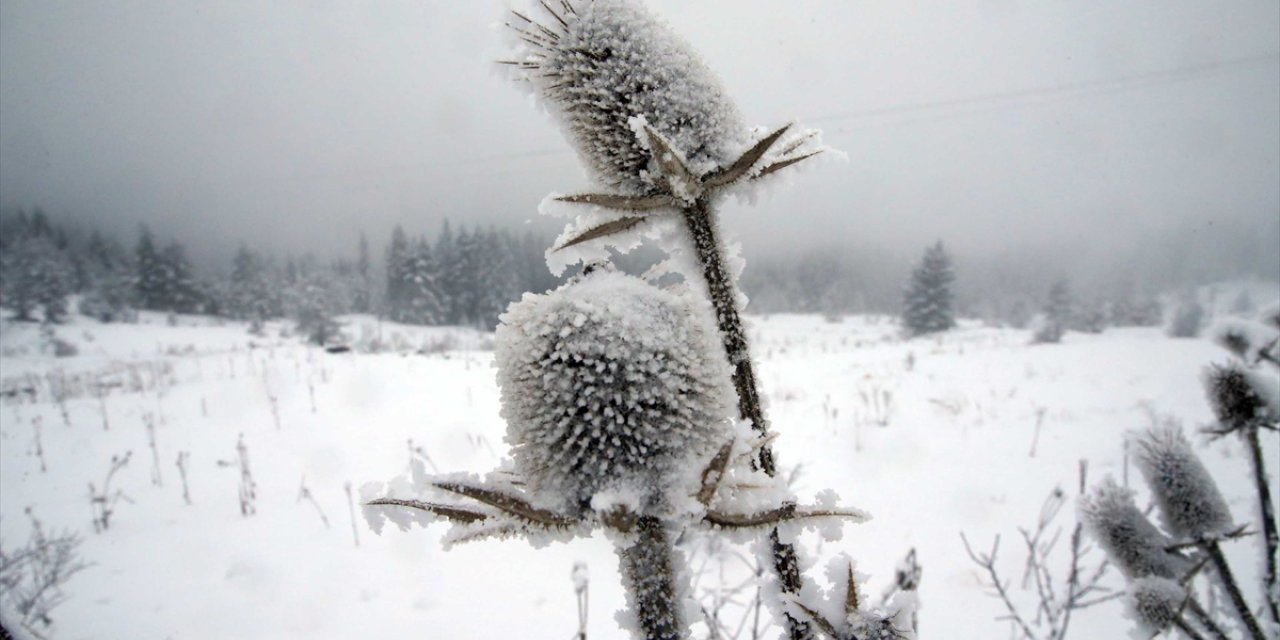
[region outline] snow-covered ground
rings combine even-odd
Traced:
[[[590,585],[588,638],[619,637],[613,613],[623,605],[611,543],[600,537],[536,549],[517,541],[472,543],[444,552],[437,541],[446,527],[372,535],[357,512],[354,525],[345,486],[389,479],[408,467],[411,445],[438,471],[487,471],[497,464],[505,448],[487,335],[463,330],[381,326],[366,318],[347,319],[358,338],[396,345],[398,352],[327,354],[267,326],[266,337],[251,336],[242,324],[144,315],[142,325],[102,325],[80,318],[55,330],[79,354],[55,358],[37,326],[5,322],[0,330],[3,389],[16,393],[0,402],[0,537],[8,550],[30,534],[27,506],[50,529],[80,531],[89,568],[71,578],[49,634],[56,638],[343,638],[383,637],[568,639],[578,627],[571,569],[585,561]],[[939,338],[902,340],[888,318],[856,317],[833,322],[808,315],[750,319],[781,464],[798,468],[794,485],[803,498],[833,487],[845,504],[869,510],[874,520],[847,528],[839,544],[803,539],[821,558],[841,550],[856,558],[877,593],[907,549],[916,548],[923,569],[921,629],[924,638],[1000,638],[1009,635],[1000,603],[986,595],[979,569],[965,556],[960,531],[981,549],[1001,534],[1001,569],[1028,606],[1032,595],[1017,590],[1024,563],[1016,528],[1033,526],[1046,496],[1058,485],[1075,496],[1078,460],[1088,460],[1090,481],[1124,476],[1123,434],[1167,413],[1194,429],[1211,419],[1198,378],[1203,367],[1228,355],[1205,340],[1170,340],[1159,329],[1111,329],[1100,335],[1068,334],[1061,344],[1029,346],[1027,332],[967,324]],[[1234,439],[1200,448],[1240,522],[1252,518],[1246,459]],[[113,455],[133,454],[110,487],[124,492],[106,531],[94,533],[88,486],[101,487]],[[1129,624],[1114,601],[1089,610],[1072,621],[1076,638],[1125,638]],[[256,488],[256,515],[241,515],[236,444],[242,434]],[[1257,554],[1250,541],[1227,549],[1243,580],[1255,581]],[[185,504],[176,458],[186,451],[191,505]],[[1280,468],[1276,436],[1265,434],[1270,469]],[[720,574],[705,571],[698,584],[715,587]],[[1057,521],[1069,530],[1075,519],[1069,506]],[[147,422],[154,424],[155,451],[149,446]]]

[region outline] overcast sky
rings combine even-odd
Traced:
[[[651,4],[705,56],[751,123],[775,125],[794,119],[825,129],[827,142],[849,153],[848,163],[819,166],[767,203],[728,209],[726,226],[753,250],[790,249],[816,243],[872,244],[912,251],[939,237],[961,253],[1063,245],[1076,257],[1119,250],[1163,227],[1255,225],[1272,230],[1280,213],[1280,4],[1273,0],[885,2],[831,0],[652,0]],[[583,187],[585,178],[552,122],[491,68],[504,51],[495,27],[508,3],[482,0],[231,2],[1,0],[0,5],[0,205],[41,207],[60,217],[91,221],[130,237],[139,221],[184,240],[201,260],[226,255],[241,240],[271,251],[350,253],[361,229],[379,246],[397,222],[413,233],[435,233],[441,222],[513,224],[533,219],[543,194]]]

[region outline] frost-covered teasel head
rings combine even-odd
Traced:
[[[571,510],[585,509],[594,495],[605,490],[636,494],[642,509],[662,505],[664,496],[675,490],[696,491],[696,487],[684,487],[681,479],[694,477],[686,469],[698,466],[697,459],[724,443],[732,398],[727,364],[708,317],[687,299],[616,272],[597,271],[545,295],[527,295],[505,314],[494,338],[502,405],[516,469],[536,493]]]
[[[581,158],[597,182],[618,192],[636,195],[659,191],[650,163],[651,154],[635,131],[640,119],[663,136],[691,167],[707,170],[728,162],[749,143],[749,130],[717,79],[695,51],[637,0],[573,0],[545,4],[532,15],[517,13],[511,23],[525,46],[517,65],[549,110],[559,118]]]
[[[1234,362],[1225,366],[1213,365],[1206,370],[1204,377],[1206,391],[1215,414],[1224,429],[1233,429],[1260,422],[1272,423],[1280,420],[1280,407],[1275,407],[1277,393],[1275,380],[1247,370]]]
[[[1157,577],[1148,577],[1133,581],[1130,586],[1128,598],[1129,609],[1131,614],[1143,628],[1141,637],[1149,637],[1167,630],[1178,623],[1188,598],[1185,588],[1173,580]]]
[[[1147,576],[1179,578],[1190,568],[1190,562],[1182,556],[1165,551],[1170,542],[1143,514],[1135,505],[1132,492],[1120,486],[1109,478],[1080,500],[1080,520],[1112,561],[1124,575],[1132,579]]]
[[[1136,452],[1136,461],[1154,496],[1166,529],[1176,536],[1190,541],[1227,533],[1232,529],[1232,518],[1226,503],[1214,481],[1193,450],[1178,426],[1174,424],[1165,424],[1132,435]]]

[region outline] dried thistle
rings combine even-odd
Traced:
[[[1179,427],[1173,424],[1165,424],[1134,435],[1136,462],[1152,491],[1166,528],[1171,533],[1185,540],[1197,540],[1229,533],[1234,527],[1229,509],[1215,482],[1192,449]]]
[[[534,491],[565,498],[569,510],[586,508],[597,491],[646,486],[645,508],[658,506],[667,492],[681,489],[687,495],[698,488],[669,486],[687,475],[681,471],[692,461],[707,456],[729,437],[726,428],[731,409],[728,366],[716,344],[714,330],[699,320],[703,312],[685,299],[623,274],[597,271],[548,294],[526,297],[507,311],[494,339],[504,419],[515,467]]]

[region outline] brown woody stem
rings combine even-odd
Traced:
[[[619,549],[620,572],[629,595],[630,604],[644,640],[680,640],[688,636],[678,602],[672,554],[673,549],[662,521],[654,516],[641,516],[636,523],[636,542],[628,547]]]
[[[1250,453],[1262,523],[1264,542],[1264,597],[1269,615],[1275,624],[1280,624],[1280,579],[1277,575],[1277,554],[1280,549],[1280,534],[1277,530],[1276,516],[1270,490],[1257,428],[1247,427],[1241,431]]]
[[[682,211],[686,227],[693,241],[697,258],[701,266],[709,297],[715,311],[717,324],[728,359],[733,368],[732,378],[737,393],[740,418],[751,421],[753,429],[763,437],[768,431],[744,328],[738,307],[736,285],[729,274],[710,201],[702,197]],[[801,588],[800,574],[794,545],[781,543],[776,528],[771,531],[772,564],[780,580],[782,593],[798,596]],[[815,637],[810,623],[786,614],[786,623],[789,640],[808,640]],[[771,447],[766,444],[760,448],[756,464],[770,476],[775,476],[776,470]]]
[[[1237,614],[1249,633],[1254,640],[1266,640],[1260,627],[1250,608],[1245,600],[1233,573],[1221,551],[1219,544],[1215,539],[1203,542],[1200,546],[1209,558],[1219,582],[1228,595]]]

